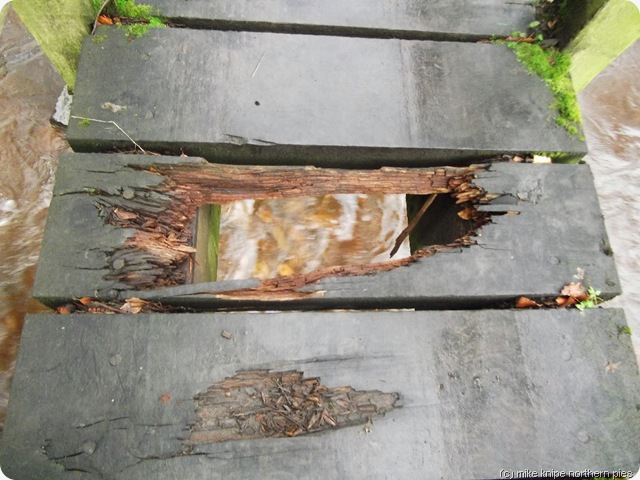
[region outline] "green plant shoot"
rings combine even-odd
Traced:
[[[605,300],[599,297],[602,291],[596,290],[592,287],[589,287],[587,291],[588,298],[584,300],[577,304],[576,303],[576,307],[582,312],[587,309],[591,309],[595,308]]]

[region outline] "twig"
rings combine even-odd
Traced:
[[[99,123],[112,124],[126,136],[134,145],[138,149],[145,154],[148,153],[129,135],[114,121],[107,121],[79,116],[73,116],[72,114],[71,118],[82,120],[91,121]]]
[[[260,66],[264,57],[265,54],[264,50],[252,74],[252,78],[254,77]]]
[[[110,0],[103,0],[101,5],[96,15],[96,16],[91,33],[92,36],[94,34],[99,22],[99,18],[106,5],[108,4]]]
[[[389,256],[392,257],[396,254],[400,247],[402,243],[407,237],[415,228],[420,220],[424,215],[427,210],[435,200],[437,194],[431,194],[409,225],[403,230],[397,238],[395,242],[394,246]]]

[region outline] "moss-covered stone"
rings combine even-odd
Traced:
[[[11,4],[14,9],[69,87],[73,89],[76,79],[77,66],[83,39],[90,31],[90,26],[94,19],[94,12],[90,3],[85,0],[60,0],[53,2],[49,0],[13,0]]]

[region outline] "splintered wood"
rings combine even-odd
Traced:
[[[383,393],[379,391],[357,391],[349,386],[330,388],[321,384],[319,378],[304,378],[303,373],[298,371],[272,372],[266,370],[243,371],[214,385],[195,396],[197,421],[184,443],[189,446],[198,444],[263,438],[292,437],[333,429],[366,424],[374,417],[382,415],[394,409],[399,398],[398,393]]]
[[[181,164],[130,165],[132,175],[163,176],[163,181],[153,187],[137,188],[123,188],[121,196],[100,195],[98,206],[101,215],[108,224],[135,231],[123,246],[110,254],[113,272],[105,277],[141,290],[188,283],[195,251],[192,245],[190,228],[194,221],[197,208],[209,204],[222,204],[245,199],[268,199],[348,193],[374,194],[451,194],[466,212],[470,212],[478,227],[486,222],[487,216],[472,207],[483,200],[485,192],[473,184],[476,173],[487,170],[486,164],[466,167],[416,168],[383,168],[376,170],[343,170],[308,167],[278,167],[232,166],[205,163],[185,159]],[[412,257],[400,260],[368,265],[330,267],[291,279],[290,285],[283,284],[280,279],[266,280],[258,291],[234,292],[235,296],[260,298],[266,293],[268,299],[285,299],[307,294],[290,291],[290,287],[297,287],[329,276],[360,275],[393,269],[450,246],[440,246],[413,253]],[[457,247],[471,243],[468,236],[451,246]]]

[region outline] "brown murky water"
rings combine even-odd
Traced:
[[[353,195],[328,195],[316,198],[308,197],[267,201],[261,200],[248,200],[224,206],[222,212],[218,280],[257,278],[263,279],[309,272],[322,267],[338,265],[376,263],[389,260],[389,255],[398,236],[407,225],[405,195]],[[408,237],[393,258],[397,259],[411,256]],[[242,249],[233,247],[242,244]]]
[[[15,357],[24,314],[44,309],[29,298],[48,205],[51,197],[57,154],[68,148],[61,134],[50,127],[48,120],[63,83],[14,14],[10,13],[0,36],[0,186],[0,349],[0,426],[6,408],[8,393],[8,379]],[[594,81],[580,96],[587,138],[591,151],[589,162],[593,168],[611,241],[614,248],[625,293],[610,304],[625,306],[637,348],[640,353],[640,203],[640,171],[634,163],[640,158],[640,86],[637,81],[637,73],[640,69],[640,43],[637,43]],[[316,200],[296,214],[310,221],[315,242],[304,255],[310,259],[319,252],[332,262],[345,263],[344,259],[364,255],[362,261],[373,261],[388,255],[386,251],[371,249],[366,253],[353,253],[353,245],[360,247],[368,236],[379,244],[381,237],[392,243],[401,228],[389,212],[400,212],[398,199],[380,197],[367,199],[355,196],[351,198],[327,199],[325,203]],[[241,276],[284,274],[299,267],[291,256],[283,255],[280,248],[299,233],[301,245],[310,231],[296,227],[301,221],[279,231],[273,229],[273,218],[286,217],[291,208],[300,208],[300,201],[295,206],[251,204],[239,205],[227,214],[227,221],[245,222],[249,210],[271,227],[270,234],[249,224],[242,234],[248,249],[227,248],[229,259],[222,261],[243,265],[243,273],[235,273],[227,266],[226,279]],[[314,232],[314,226],[335,226],[334,231]],[[229,237],[228,246],[238,245],[237,240]],[[242,260],[252,256],[252,263]],[[366,204],[371,208],[361,209]]]
[[[57,153],[68,148],[62,135],[51,128],[48,119],[64,83],[14,13],[9,12],[0,36],[0,320],[0,423],[4,418],[8,395],[8,373],[12,370],[23,320],[25,313],[44,311],[44,307],[31,300],[31,291],[47,209],[51,196]]]
[[[624,294],[612,301],[607,305],[623,307],[632,332],[636,355],[640,360],[640,83],[637,76],[640,71],[640,40],[636,42],[580,93],[579,98],[589,153],[586,159],[592,169],[605,222],[614,253]]]

